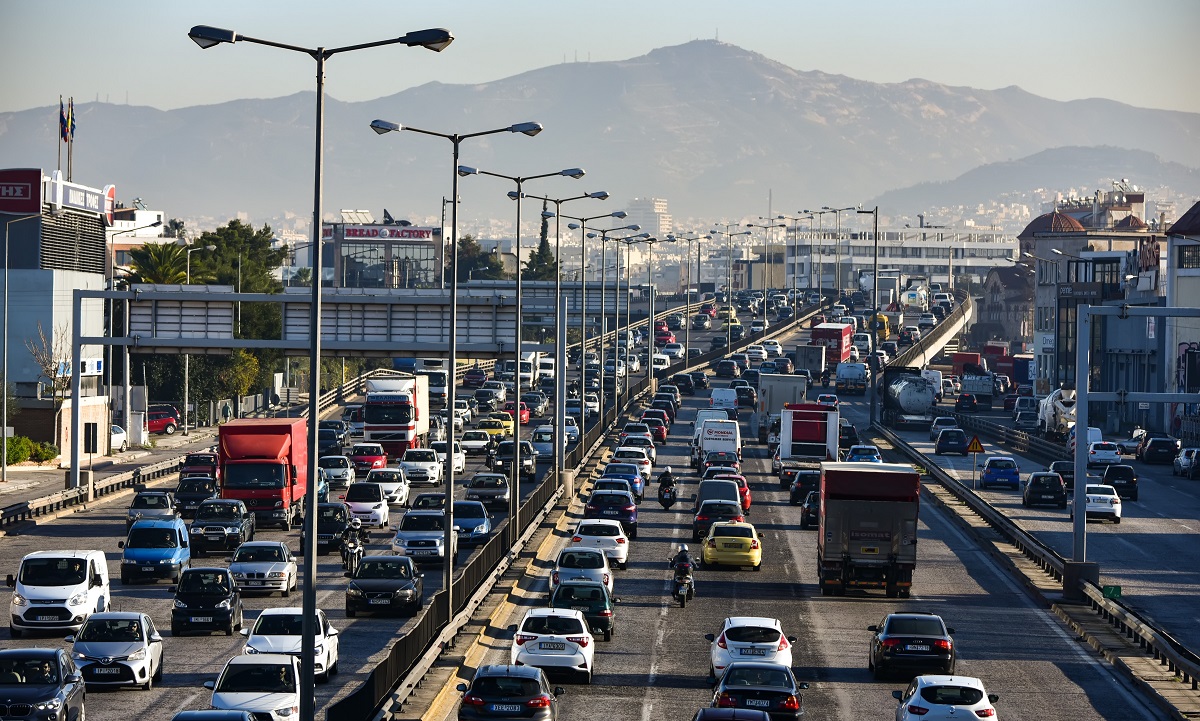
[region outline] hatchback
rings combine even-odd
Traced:
[[[1114,464],[1107,467],[1102,477],[1101,483],[1115,488],[1121,498],[1128,498],[1132,501],[1138,501],[1138,475],[1136,469],[1132,466],[1124,464]]]
[[[1093,484],[1087,484],[1085,488],[1085,518],[1111,519],[1115,524],[1120,524],[1122,513],[1122,503],[1116,489],[1109,485]],[[1068,506],[1070,510],[1070,519],[1074,519],[1075,508],[1074,495],[1068,497]]]
[[[714,522],[711,526],[702,546],[702,561],[706,566],[713,567],[724,565],[737,567],[750,566],[756,571],[761,570],[762,556],[761,534],[757,532],[753,525],[745,522]]]
[[[739,660],[731,663],[714,688],[711,706],[715,708],[724,708],[766,711],[773,720],[799,721],[804,715],[801,691],[808,685],[798,683],[789,667],[773,663],[745,660]],[[739,715],[737,719],[750,718]]]
[[[809,491],[801,506],[801,514],[800,525],[801,529],[806,529],[817,524],[819,513],[820,499],[818,491]]]
[[[724,359],[719,362],[715,369],[714,376],[722,378],[737,378],[741,376],[741,370],[739,366],[735,361],[728,359]]]
[[[936,417],[930,427],[929,440],[936,441],[940,433],[943,429],[954,428],[958,426],[956,419],[952,417]]]
[[[1121,461],[1120,453],[1116,443],[1108,442],[1097,442],[1089,444],[1086,465],[1090,468],[1103,465],[1106,466],[1114,464],[1119,464]]]
[[[960,453],[965,456],[968,455],[969,441],[966,433],[962,429],[956,428],[950,428],[944,430],[939,433],[935,444],[935,455],[941,455],[949,453]]]
[[[469,685],[461,682],[456,688],[463,696],[457,715],[458,721],[482,721],[488,719],[522,718],[531,721],[552,721],[557,718],[558,702],[557,698],[566,692],[560,687],[550,688],[543,672],[535,667],[504,665],[486,665],[479,668]]]
[[[1020,485],[1019,472],[1019,467],[1013,457],[1003,456],[996,456],[989,459],[978,466],[981,470],[980,477],[980,488],[985,489],[992,485],[1003,484],[1010,485],[1013,489],[1018,489]]]
[[[879,624],[868,626],[867,630],[872,632],[868,652],[868,668],[877,680],[894,670],[933,670],[949,675],[953,674],[956,661],[956,652],[953,640],[954,629],[946,626],[941,617],[931,613],[915,612],[889,613]]]
[[[569,672],[582,678],[583,683],[590,684],[592,679],[595,644],[582,611],[571,609],[538,608],[528,611],[518,626],[513,629],[515,633],[510,652],[510,664]]]
[[[846,462],[858,462],[881,463],[883,462],[879,449],[873,445],[855,445],[850,448],[846,457]]]
[[[92,614],[76,635],[67,637],[66,641],[73,644],[72,654],[88,687],[134,685],[151,690],[155,682],[162,682],[163,640],[149,616],[143,613],[129,612],[102,612]]]
[[[740,660],[758,660],[779,664],[786,667],[792,667],[792,645],[798,639],[794,636],[786,636],[778,619],[763,617],[726,617],[719,634],[708,633],[703,637],[710,642],[710,663],[709,678],[716,680],[732,662]]]
[[[1196,465],[1198,459],[1197,454],[1200,449],[1188,447],[1180,450],[1173,461],[1172,468],[1172,474],[1177,476],[1194,477]]]
[[[571,609],[582,612],[592,634],[602,634],[605,641],[610,641],[615,628],[615,605],[619,600],[611,595],[609,591],[603,584],[592,581],[565,581],[551,593],[548,605],[552,608],[561,609]]]
[[[606,519],[589,519],[580,522],[573,533],[571,541],[576,546],[595,548],[602,550],[609,559],[610,563],[625,571],[627,567],[629,544],[628,539],[620,522]]]
[[[569,546],[560,551],[550,574],[549,585],[551,595],[561,583],[569,581],[591,581],[603,584],[610,594],[613,588],[613,573],[607,555],[603,549],[585,546]]]
[[[1163,464],[1172,463],[1178,452],[1178,441],[1172,438],[1153,438],[1140,448],[1140,459],[1147,464],[1159,463]]]
[[[904,691],[893,691],[893,696],[899,703],[895,716],[897,721],[929,721],[935,719],[975,718],[996,718],[996,712],[993,704],[1000,699],[998,695],[987,693],[980,679],[962,676],[924,675],[914,679]]]
[[[1022,506],[1028,507],[1039,505],[1053,505],[1065,510],[1067,503],[1067,493],[1064,481],[1057,473],[1049,472],[1033,472],[1023,484]]]
[[[637,522],[638,516],[637,505],[633,495],[627,492],[606,490],[604,491],[593,491],[589,497],[584,509],[584,519],[609,519],[619,521],[630,539],[637,539]]]
[[[732,501],[716,500],[707,500],[702,503],[693,518],[692,527],[692,542],[698,542],[707,535],[713,523],[720,522],[732,522],[739,523],[744,521],[744,513],[740,504]]]
[[[978,403],[974,394],[968,393],[961,393],[955,401],[955,410],[962,412],[974,412],[978,411]]]

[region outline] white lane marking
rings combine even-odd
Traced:
[[[671,578],[666,578],[664,582],[664,594],[660,609],[660,616],[656,623],[655,640],[651,652],[651,661],[649,670],[647,687],[643,695],[642,712],[641,721],[650,721],[652,716],[653,702],[650,698],[651,691],[655,688],[659,662],[659,652],[663,647],[668,609],[671,598],[672,586]],[[672,537],[673,541],[678,538],[682,527],[678,524],[674,524],[672,528]]]
[[[192,706],[194,700],[200,696],[200,692],[196,692],[187,697],[171,712],[172,716]]]

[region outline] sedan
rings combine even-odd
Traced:
[[[956,428],[958,425],[956,420],[952,417],[936,417],[930,427],[929,440],[936,441],[941,431],[950,428]]]
[[[637,539],[637,522],[638,516],[637,505],[633,494],[624,491],[596,490],[591,493],[584,508],[584,519],[605,519],[618,521],[631,539]]]
[[[783,348],[781,344],[778,340],[770,339],[772,340],[764,340],[761,344],[766,351],[769,357],[776,358],[783,356]]]
[[[915,678],[906,689],[893,691],[892,695],[899,703],[895,716],[897,721],[929,721],[933,719],[976,718],[996,718],[997,714],[993,705],[999,699],[999,695],[987,693],[982,682],[977,678],[962,676],[927,675]]]
[[[809,491],[801,505],[801,514],[800,525],[801,529],[806,529],[814,526],[818,523],[820,499],[819,492],[815,491]]]
[[[242,629],[241,634],[247,638],[242,654],[284,654],[294,656],[300,655],[303,639],[302,629],[304,624],[303,609],[299,607],[264,608],[252,628]],[[314,671],[319,681],[328,681],[331,676],[337,673],[339,653],[338,630],[332,627],[323,610],[317,608],[314,627],[315,637],[315,652]]]
[[[571,609],[582,612],[592,634],[602,634],[605,641],[610,641],[615,627],[615,605],[620,600],[612,596],[604,585],[591,581],[568,581],[559,585],[551,595],[548,604],[550,608],[561,609]]]
[[[423,573],[418,572],[411,558],[386,555],[362,557],[354,574],[347,574],[350,579],[346,590],[345,609],[346,616],[352,618],[360,611],[401,610],[414,614],[420,609],[423,599]]]
[[[839,405],[839,397],[835,394],[826,394],[818,394],[816,401],[818,404],[830,406],[837,409]]]
[[[1085,508],[1085,518],[1111,519],[1115,525],[1121,522],[1122,509],[1121,500],[1115,488],[1109,485],[1093,484],[1087,484],[1085,490],[1086,503]],[[1068,506],[1070,510],[1070,517],[1073,521],[1075,511],[1074,494],[1068,498]]]
[[[750,361],[752,361],[761,363],[767,359],[767,353],[764,347],[758,344],[751,344],[745,348],[744,353]]]
[[[741,369],[735,361],[726,359],[720,361],[715,368],[714,376],[721,378],[738,378],[741,374]]]
[[[492,435],[485,430],[469,430],[464,432],[459,443],[467,455],[484,455],[493,444],[492,439]]]
[[[756,571],[761,570],[762,554],[761,534],[757,532],[752,524],[741,522],[717,522],[712,524],[703,543],[702,562],[707,566],[713,567],[723,565],[739,567],[750,566]]]
[[[708,376],[706,373],[699,371],[695,371],[690,374],[693,380],[695,388],[698,390],[706,390],[710,388],[710,384]]]
[[[580,676],[584,684],[591,684],[595,645],[583,612],[574,609],[536,608],[527,612],[515,631],[510,653],[510,664],[514,666],[528,666],[548,670],[557,670]]]
[[[150,691],[155,681],[162,681],[163,642],[150,617],[143,613],[129,612],[102,612],[92,614],[76,635],[66,637],[66,641],[73,644],[72,652],[84,680],[88,686],[107,686],[136,685]]]
[[[804,715],[801,691],[808,685],[798,683],[789,667],[773,663],[754,661],[737,661],[730,664],[715,687],[711,704],[712,708],[727,708],[761,710],[770,714],[770,718],[775,720],[786,719],[799,721]]]
[[[512,416],[519,416],[518,421],[520,425],[527,425],[530,421],[531,413],[528,406],[525,402],[515,403],[510,401],[504,405],[504,412]]]
[[[239,587],[246,591],[280,592],[282,597],[288,597],[291,591],[298,587],[298,578],[297,565],[287,545],[278,541],[253,541],[244,543],[236,550],[229,565],[229,570]]]
[[[444,545],[445,537],[445,511],[431,509],[418,511],[412,510],[404,514],[396,528],[396,533],[391,543],[392,553],[399,556],[409,556],[417,563],[443,563],[447,555]],[[457,554],[457,536],[451,536],[452,545],[448,552],[452,564]]]
[[[128,434],[122,427],[112,424],[110,438],[110,450],[114,453],[124,453],[128,448]]]
[[[948,628],[940,617],[931,613],[915,612],[889,613],[879,624],[868,626],[867,630],[872,632],[868,650],[868,668],[878,680],[883,678],[888,672],[899,669],[934,670],[948,675],[953,674],[956,660],[956,652],[952,637],[954,629]]]
[[[794,636],[785,636],[781,622],[775,618],[738,616],[725,618],[719,634],[707,634],[703,637],[710,642],[710,664],[709,677],[715,681],[731,663],[741,660],[753,660],[773,663],[788,667],[792,666],[792,645],[798,639]]]

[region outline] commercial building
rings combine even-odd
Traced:
[[[660,198],[634,198],[626,204],[625,209],[627,215],[622,224],[636,224],[640,226],[641,232],[646,232],[654,237],[663,238],[672,233],[673,227],[673,221],[668,209],[668,201]]]
[[[1166,306],[1195,308],[1200,307],[1200,202],[1197,202],[1167,230],[1166,257]],[[1194,319],[1166,318],[1164,326],[1164,345],[1166,349],[1166,392],[1200,393],[1200,329]],[[1179,433],[1187,445],[1200,444],[1200,405],[1171,404],[1163,409],[1165,424]]]

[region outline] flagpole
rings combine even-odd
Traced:
[[[68,171],[67,178],[68,182],[73,182],[73,128],[74,124],[73,109],[73,96],[68,101],[68,138],[67,142],[68,148]]]
[[[62,96],[60,94],[60,131],[56,141],[57,149],[57,169],[61,174],[62,166],[62,144],[65,140],[66,126],[65,110],[63,104]]]

